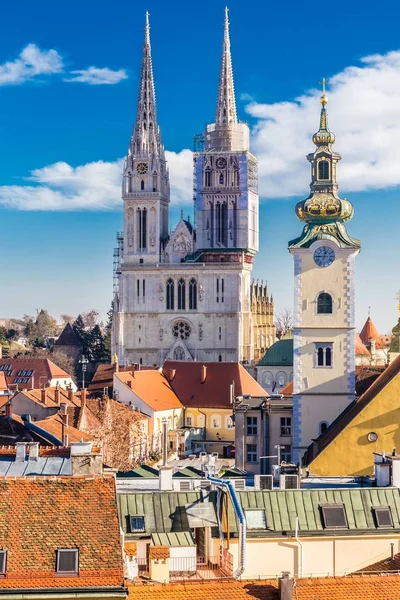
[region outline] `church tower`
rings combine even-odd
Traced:
[[[324,79],[321,100],[320,128],[313,136],[315,150],[306,157],[311,164],[311,192],[307,199],[298,203],[295,210],[299,220],[305,222],[302,235],[289,243],[289,250],[294,258],[295,298],[294,311],[294,418],[292,454],[295,461],[299,461],[309,445],[355,398],[355,315],[354,276],[355,258],[360,249],[360,242],[348,235],[344,222],[353,217],[353,207],[350,201],[339,197],[336,169],[341,156],[332,149],[336,136],[328,129],[325,87]]]
[[[239,122],[237,118],[230,44],[228,12],[226,7],[225,14],[223,44],[215,123],[208,125],[205,134],[205,151],[195,154],[195,194],[197,234],[197,249],[243,249],[255,254],[258,250],[258,193],[257,160],[249,151],[249,129],[246,123]]]
[[[169,178],[161,136],[156,114],[156,103],[151,52],[149,16],[146,12],[144,44],[136,119],[124,167],[122,196],[124,207],[124,247],[123,261],[125,266],[129,265],[160,262],[168,235],[168,206],[170,201]]]

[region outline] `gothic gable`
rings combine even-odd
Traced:
[[[171,235],[165,250],[169,263],[180,263],[183,258],[194,250],[193,234],[193,230],[190,223],[181,218],[175,230]]]

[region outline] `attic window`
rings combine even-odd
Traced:
[[[393,522],[390,507],[377,507],[373,509],[374,511],[376,526],[378,528],[393,528]]]
[[[130,521],[129,519],[130,525],[130,531],[131,533],[136,532],[144,532],[145,530],[145,523],[144,516],[130,516]]]
[[[263,510],[245,510],[245,516],[248,530],[253,530],[266,529],[267,527],[265,511]]]
[[[0,577],[5,576],[6,572],[7,555],[7,551],[5,550],[1,550],[0,553]]]
[[[323,520],[323,524],[325,529],[348,529],[348,524],[345,509],[343,504],[326,504],[321,506]]]
[[[57,549],[57,562],[56,569],[57,573],[66,574],[74,574],[78,573],[79,553],[78,549]]]

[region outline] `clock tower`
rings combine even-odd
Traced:
[[[294,297],[294,339],[293,440],[292,455],[295,462],[299,461],[307,448],[355,398],[355,315],[354,276],[355,258],[360,249],[360,241],[349,237],[344,223],[353,217],[353,207],[349,200],[339,197],[336,170],[341,156],[332,149],[336,136],[328,129],[327,116],[327,99],[324,79],[321,100],[320,128],[313,138],[316,149],[306,157],[311,164],[311,192],[307,199],[298,203],[295,209],[298,219],[305,223],[302,233],[298,238],[289,242],[289,250],[294,259],[295,292]]]

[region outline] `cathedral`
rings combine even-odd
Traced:
[[[237,119],[230,45],[228,13],[225,9],[222,55],[215,122],[206,127],[200,147],[194,154],[194,220],[181,218],[174,231],[169,231],[170,184],[169,173],[157,118],[148,14],[146,13],[144,48],[136,119],[124,168],[122,191],[124,222],[117,257],[112,344],[120,363],[137,363],[145,365],[161,365],[167,359],[191,361],[238,361],[250,366],[255,364],[275,339],[273,300],[265,283],[254,282],[251,277],[254,259],[258,250],[259,228],[259,209],[257,159],[249,150],[249,127]]]

